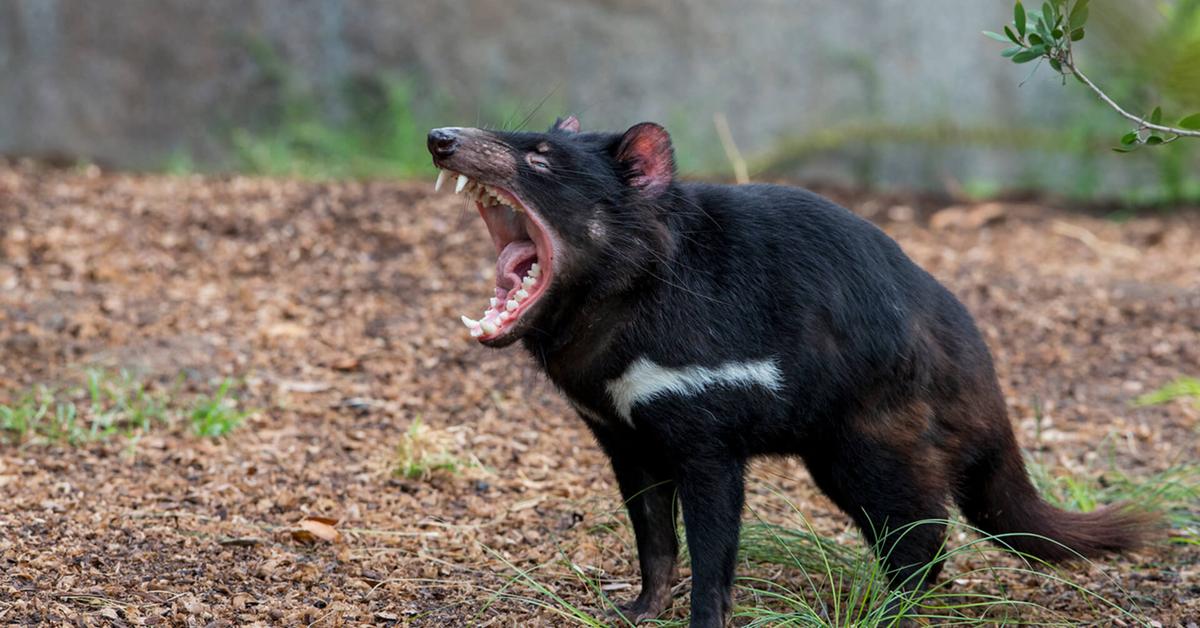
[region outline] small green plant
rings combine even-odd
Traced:
[[[96,437],[110,430],[132,429],[149,430],[152,424],[165,421],[166,409],[164,396],[149,393],[144,383],[128,371],[122,370],[114,375],[103,369],[87,369],[85,374],[89,413],[92,418],[90,424],[91,436]]]
[[[423,424],[420,417],[416,417],[402,436],[396,451],[397,459],[394,471],[396,475],[409,479],[426,479],[436,472],[442,471],[456,474],[461,469],[472,464],[449,453],[450,441],[447,434],[433,430]]]
[[[249,411],[239,411],[233,380],[225,377],[221,382],[217,390],[212,395],[201,395],[196,401],[189,415],[192,431],[199,436],[217,438],[227,435],[253,413]]]
[[[1135,405],[1141,406],[1158,405],[1170,402],[1177,399],[1190,399],[1200,406],[1200,379],[1186,377],[1182,377],[1159,389],[1138,397],[1135,401]]]
[[[54,440],[65,440],[79,436],[75,420],[75,404],[56,402],[52,391],[44,387],[39,387],[25,393],[9,404],[0,404],[0,431],[6,441],[19,442],[31,434],[39,434]]]
[[[84,371],[81,384],[61,386],[40,385],[10,397],[8,401],[0,402],[0,441],[12,444],[55,444],[80,445],[124,436],[134,442],[144,434],[158,428],[171,428],[181,416],[190,417],[196,433],[203,436],[216,437],[227,433],[243,420],[248,413],[238,411],[231,380],[225,380],[212,395],[201,395],[192,406],[185,406],[175,388],[161,388],[127,370],[113,371],[91,368]]]
[[[115,373],[100,369],[86,369],[82,386],[70,387],[39,386],[19,395],[10,404],[0,404],[0,432],[8,442],[37,441],[63,443],[74,445],[105,439],[112,436],[145,432],[155,425],[166,421],[165,397],[149,392],[145,384],[128,371],[122,370]]]

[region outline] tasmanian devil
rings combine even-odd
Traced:
[[[1084,514],[1059,510],[1040,498],[1026,473],[988,350],[965,307],[874,225],[812,192],[776,185],[716,185],[676,181],[672,143],[664,127],[643,122],[622,133],[580,133],[578,119],[568,116],[543,133],[439,127],[428,134],[428,148],[439,171],[437,188],[448,181],[475,201],[498,252],[494,295],[481,318],[462,317],[471,335],[492,348],[520,341],[580,415],[610,459],[635,532],[642,579],[641,595],[622,610],[631,621],[655,617],[668,605],[677,563],[676,504],[681,508],[692,565],[691,626],[721,626],[729,617],[747,460],[757,455],[792,454],[802,457],[817,485],[854,520],[879,554],[893,587],[918,590],[940,571],[935,561],[944,535],[943,521],[951,499],[971,523],[990,534],[1003,534],[1007,548],[1052,561],[1131,548],[1143,540],[1151,517],[1120,505]]]

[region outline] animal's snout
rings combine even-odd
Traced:
[[[443,159],[448,158],[453,155],[458,148],[460,140],[458,129],[452,128],[438,128],[430,131],[427,138],[427,146],[432,156],[438,159]]]

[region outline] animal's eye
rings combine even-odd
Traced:
[[[528,153],[526,159],[531,167],[540,172],[546,173],[550,172],[550,164],[548,159],[543,155],[536,153]]]

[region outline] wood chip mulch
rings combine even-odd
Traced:
[[[0,404],[36,384],[78,381],[82,367],[130,368],[165,390],[179,379],[196,388],[228,376],[244,382],[240,402],[258,411],[229,437],[215,441],[194,436],[181,426],[83,446],[0,444],[0,625],[563,625],[559,615],[494,591],[551,601],[512,578],[525,569],[568,601],[603,617],[602,603],[573,570],[595,577],[619,601],[637,589],[637,572],[614,481],[585,429],[517,347],[495,352],[470,342],[457,318],[486,299],[495,263],[483,225],[458,197],[432,195],[432,183],[321,183],[264,179],[142,176],[0,165],[0,392]],[[1015,425],[1025,446],[1056,472],[1091,478],[1114,468],[1139,477],[1200,456],[1200,407],[1181,401],[1154,407],[1134,407],[1131,400],[1182,375],[1200,376],[1200,211],[1185,209],[1118,222],[1033,203],[967,203],[950,207],[864,195],[841,199],[895,236],[911,256],[951,288],[977,317],[993,351]],[[1071,571],[1074,578],[1170,627],[1200,618],[1200,547],[1174,543]],[[764,460],[752,469],[749,501],[756,517],[798,526],[800,521],[774,488],[796,504],[816,530],[857,546],[846,519],[815,491],[800,464]],[[1115,613],[1040,579],[964,584],[1042,604],[1069,618],[1107,625]],[[423,444],[458,461],[458,469],[410,479],[393,474],[400,445],[417,419]],[[744,566],[745,574],[803,580],[767,567]],[[670,617],[685,618],[686,585]]]

